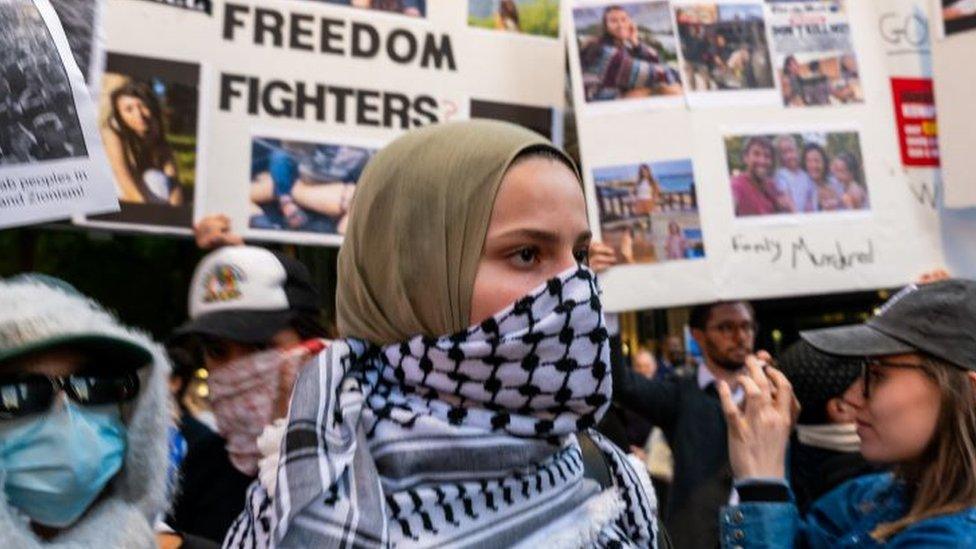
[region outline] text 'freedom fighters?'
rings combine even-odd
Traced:
[[[426,31],[418,33],[399,27],[383,31],[370,24],[301,13],[289,12],[228,2],[223,6],[222,39],[230,42],[246,40],[255,46],[315,53],[327,56],[367,60],[385,57],[397,65],[415,67],[422,70],[458,71],[450,36]],[[364,89],[318,82],[266,79],[244,74],[221,73],[219,107],[223,112],[243,107],[250,116],[263,114],[276,118],[313,119],[317,121],[365,126],[406,129],[439,121],[441,106],[433,96],[424,94],[411,96],[396,91]]]

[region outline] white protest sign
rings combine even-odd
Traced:
[[[115,191],[95,122],[94,107],[57,16],[47,0],[0,0],[0,118],[0,228],[68,218],[75,214],[113,211],[119,209]]]
[[[594,232],[616,249],[623,263],[602,276],[605,302],[609,311],[671,306],[733,298],[766,298],[897,286],[942,263],[941,245],[930,207],[919,205],[901,166],[889,78],[874,4],[825,0],[741,0],[660,2],[644,0],[624,3],[583,1],[564,2],[563,21],[568,44],[581,154]],[[684,91],[689,106],[636,99],[667,95],[676,88]],[[594,81],[604,85],[598,97],[615,107],[609,109],[587,98]],[[671,6],[670,22],[659,7],[659,3]],[[627,75],[658,75],[654,78],[627,78]]]
[[[108,53],[102,87],[103,134],[118,179],[125,182],[121,214],[86,222],[115,228],[186,233],[193,219],[209,213],[226,213],[246,238],[329,245],[340,244],[358,176],[375,151],[404,131],[423,125],[473,117],[494,118],[520,123],[560,142],[565,85],[563,45],[559,37],[559,8],[555,0],[517,0],[514,15],[491,0],[445,2],[410,0],[384,3],[391,11],[353,7],[336,2],[309,0],[226,0],[213,2],[210,10],[185,9],[154,2],[115,0],[108,3],[106,22]],[[122,113],[128,104],[145,104],[145,136],[160,135],[161,139],[134,136]],[[127,154],[129,150],[145,151],[143,156]]]

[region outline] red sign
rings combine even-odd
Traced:
[[[938,142],[938,135],[933,87],[932,79],[891,78],[902,159],[903,165],[909,167],[936,167],[940,165]]]

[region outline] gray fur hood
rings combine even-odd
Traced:
[[[169,364],[163,349],[144,333],[123,326],[115,317],[93,301],[73,291],[69,286],[58,287],[38,279],[23,278],[16,280],[0,280],[0,336],[6,337],[8,346],[12,336],[28,342],[74,333],[102,334],[124,339],[142,346],[151,353],[154,362],[140,370],[141,389],[137,399],[123,408],[127,429],[127,448],[124,464],[103,495],[77,522],[52,540],[44,541],[33,534],[24,516],[8,504],[0,489],[0,546],[19,549],[42,548],[86,549],[91,548],[138,548],[155,547],[153,521],[166,507],[166,478],[168,463],[168,425],[172,418],[168,390]]]

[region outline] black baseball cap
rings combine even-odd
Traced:
[[[302,263],[288,256],[259,247],[247,246],[227,246],[210,253],[201,260],[194,273],[189,293],[189,320],[173,332],[173,341],[193,335],[217,338],[248,344],[266,344],[276,333],[285,328],[299,315],[319,313],[318,294],[311,282],[311,274]]]
[[[908,286],[887,301],[876,315],[862,324],[801,332],[802,338],[821,351],[839,356],[869,357],[921,352],[946,361],[962,369],[976,370],[976,281],[961,279],[951,279],[928,284]]]
[[[842,357],[820,351],[802,339],[789,346],[779,359],[777,367],[791,383],[794,393],[802,406],[797,422],[804,425],[824,424],[829,422],[826,412],[826,403],[832,399],[840,396],[862,375],[861,358]]]

